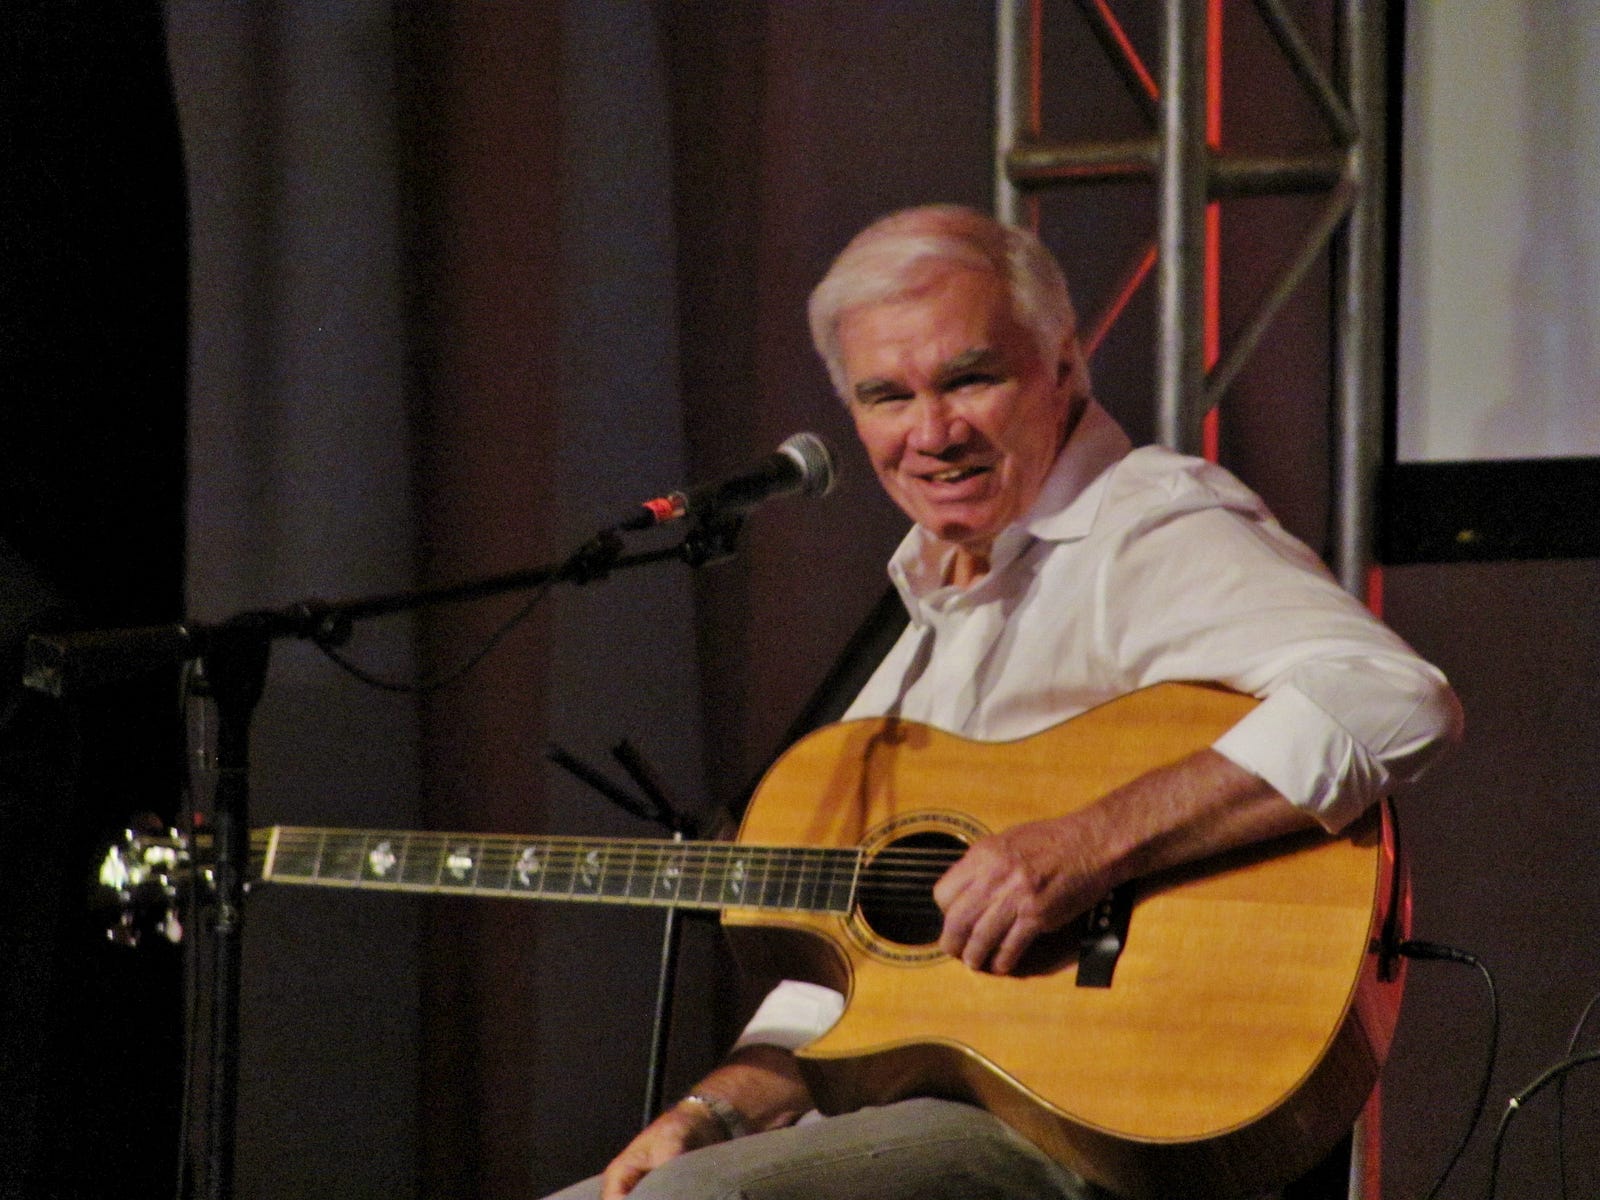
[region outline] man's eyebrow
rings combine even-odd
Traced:
[[[976,346],[961,352],[938,368],[937,379],[942,383],[974,370],[992,371],[1003,369],[1004,358],[996,348],[988,346]],[[905,393],[907,389],[902,383],[883,377],[871,377],[854,384],[852,391],[855,401],[866,404]]]
[[[886,378],[879,377],[860,380],[854,385],[853,394],[856,401],[862,403],[870,403],[886,397],[906,392],[904,386]]]
[[[975,369],[992,370],[1002,365],[1002,356],[995,348],[987,346],[977,346],[969,349],[957,355],[941,368],[939,374],[942,379],[948,379]]]

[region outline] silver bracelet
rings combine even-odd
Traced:
[[[697,1104],[703,1107],[722,1129],[728,1141],[745,1136],[751,1132],[748,1124],[737,1108],[727,1100],[718,1096],[702,1093],[692,1093],[683,1097],[683,1101]]]

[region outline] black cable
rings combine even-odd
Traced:
[[[1483,962],[1468,952],[1436,943],[1418,940],[1406,940],[1397,947],[1401,954],[1416,961],[1442,961],[1475,967],[1483,976],[1490,1000],[1490,1026],[1485,1063],[1471,1115],[1461,1139],[1441,1172],[1425,1196],[1425,1200],[1434,1200],[1460,1160],[1482,1118],[1486,1106],[1493,1068],[1498,1054],[1500,1015],[1497,991],[1492,974]]]
[[[605,531],[578,548],[530,592],[530,598],[461,662],[420,681],[386,679],[363,668],[339,652],[335,647],[348,633],[348,624],[330,626],[330,637],[310,639],[330,661],[357,680],[378,690],[411,695],[428,695],[459,682],[481,664],[509,633],[525,620],[546,597],[558,581],[584,582],[602,577],[615,561],[621,545],[613,531]]]
[[[1566,1080],[1564,1075],[1558,1084],[1557,1093],[1557,1159],[1561,1199],[1568,1200],[1568,1179],[1565,1128],[1566,1108]],[[1566,1054],[1569,1059],[1576,1055],[1578,1046],[1585,1028],[1600,999],[1600,991],[1589,998],[1573,1029],[1566,1046]]]
[[[1572,1070],[1589,1063],[1600,1061],[1600,1050],[1593,1050],[1564,1059],[1546,1070],[1519,1093],[1510,1099],[1500,1121],[1493,1143],[1489,1181],[1488,1200],[1492,1200],[1498,1191],[1498,1174],[1503,1145],[1513,1117],[1540,1091],[1550,1083],[1564,1079]]]
[[[368,671],[344,656],[332,646],[319,641],[313,642],[325,656],[343,671],[370,687],[387,692],[417,695],[426,695],[439,691],[460,681],[480,665],[511,631],[521,624],[544,599],[553,584],[547,582],[539,587],[519,609],[487,637],[483,644],[456,665],[419,681],[407,681],[387,679]]]
[[[1600,993],[1596,993],[1589,1000],[1582,1011],[1578,1020],[1569,1038],[1566,1048],[1566,1052],[1569,1057],[1576,1054],[1578,1044],[1593,1012],[1600,1003]]]

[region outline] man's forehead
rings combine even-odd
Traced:
[[[986,344],[979,344],[968,348],[956,354],[942,365],[942,372],[949,374],[959,373],[973,369],[997,365],[1006,357],[999,348]]]
[[[946,330],[959,326],[970,330],[973,341],[1002,341],[1010,327],[1020,326],[1009,291],[1002,280],[990,273],[954,266],[894,292],[847,308],[838,316],[836,328],[844,339],[888,335],[901,337],[926,325],[931,335],[935,327]]]

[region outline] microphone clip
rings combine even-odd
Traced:
[[[695,519],[683,539],[680,550],[683,561],[695,569],[727,561],[735,555],[738,536],[744,524],[743,513],[721,513],[713,510]]]

